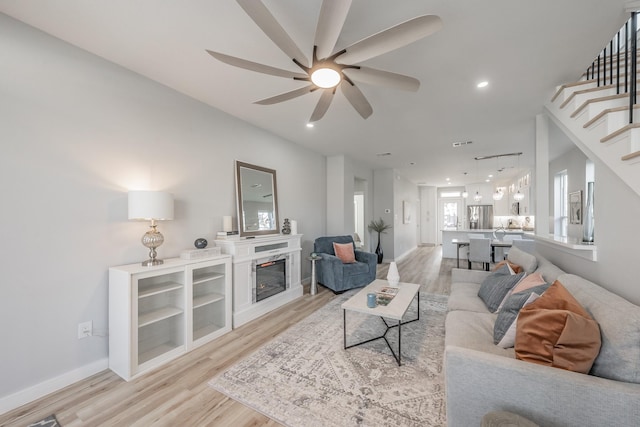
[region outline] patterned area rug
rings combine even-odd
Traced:
[[[443,369],[444,325],[447,303],[447,296],[420,293],[420,320],[402,327],[402,364],[399,368],[383,339],[346,350],[343,349],[343,314],[340,305],[356,291],[351,291],[339,296],[301,322],[293,326],[249,356],[209,382],[211,387],[285,425],[293,427],[328,426],[442,426],[446,425]],[[348,344],[382,334],[386,328],[380,318],[348,311],[347,316]],[[397,327],[388,334],[389,342],[397,349]],[[415,319],[417,305],[414,301],[405,319]]]

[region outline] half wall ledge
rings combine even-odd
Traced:
[[[546,236],[536,235],[533,236],[537,245],[545,246],[582,258],[592,261],[597,261],[597,245],[582,243],[579,239],[557,236],[550,234]]]

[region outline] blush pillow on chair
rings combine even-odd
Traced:
[[[589,372],[600,350],[601,344],[600,330],[598,324],[560,282],[556,280],[541,297],[522,308],[518,316],[515,343],[515,351],[517,359],[585,374]]]
[[[353,244],[351,243],[337,243],[333,242],[333,248],[336,256],[344,263],[354,263],[356,262]]]

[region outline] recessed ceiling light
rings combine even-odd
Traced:
[[[308,128],[313,128],[314,126],[314,124],[312,123],[307,123],[306,126]]]
[[[486,179],[485,182],[488,182],[486,183],[490,182],[490,179]]]
[[[493,174],[489,174],[488,177],[491,178],[493,177]]]
[[[477,84],[478,89],[479,88],[482,88],[487,87],[489,83],[487,82],[489,81],[483,81]]]
[[[447,176],[446,181],[450,181],[450,177],[449,179]]]

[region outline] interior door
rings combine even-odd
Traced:
[[[464,202],[462,198],[441,198],[439,201],[438,217],[440,228],[440,230],[456,230],[460,227],[462,227]],[[442,233],[438,233],[438,244],[442,244]]]

